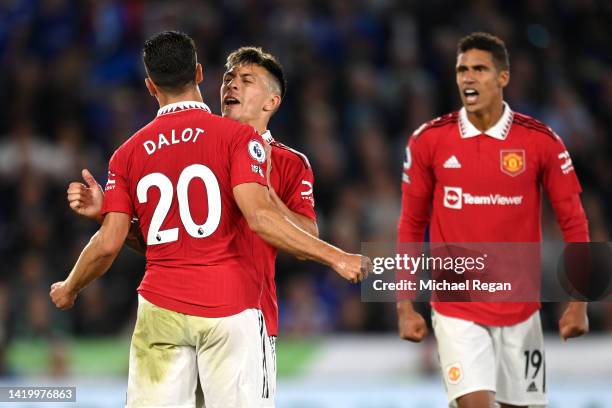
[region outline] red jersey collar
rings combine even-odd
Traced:
[[[462,108],[459,112],[459,126],[461,138],[468,138],[477,136],[483,134],[499,140],[505,140],[512,124],[514,113],[506,102],[503,102],[503,111],[502,115],[496,124],[484,132],[482,132],[478,129],[469,121],[465,107]]]
[[[178,112],[190,109],[201,109],[211,113],[210,109],[205,103],[196,101],[183,101],[179,102],[168,104],[162,107],[158,111],[157,116]]]
[[[265,130],[261,135],[265,142],[269,144],[273,142],[274,142],[274,138],[272,136],[270,131],[269,130]]]

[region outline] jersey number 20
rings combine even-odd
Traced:
[[[194,164],[185,168],[180,175],[176,188],[181,221],[187,233],[194,238],[203,238],[211,235],[218,227],[221,217],[221,196],[218,182],[213,172],[206,166],[199,164]],[[155,245],[178,241],[178,227],[162,230],[160,229],[170,209],[173,197],[173,186],[171,180],[165,175],[161,173],[151,173],[141,179],[137,186],[137,195],[139,203],[146,203],[148,189],[153,186],[157,187],[160,191],[160,199],[152,217],[147,236],[147,245]],[[194,222],[189,209],[188,192],[188,186],[192,179],[197,177],[203,181],[207,191],[208,201],[208,217],[204,224],[199,225]]]

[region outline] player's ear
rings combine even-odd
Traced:
[[[149,92],[151,96],[156,97],[157,97],[158,91],[157,87],[149,77],[145,78],[145,85]]]
[[[499,73],[498,77],[498,81],[501,88],[503,88],[507,86],[509,82],[510,78],[510,72],[507,70],[503,70]]]
[[[278,108],[279,107],[281,102],[281,98],[280,95],[275,94],[271,94],[271,95],[268,100],[264,105],[263,107],[264,111],[269,112],[275,112]]]
[[[201,64],[197,62],[196,67],[196,84],[198,84],[202,82],[203,80],[203,69]]]

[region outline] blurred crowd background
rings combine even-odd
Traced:
[[[125,249],[109,273],[82,293],[74,310],[57,312],[48,299],[49,284],[64,278],[97,226],[72,214],[64,196],[69,181],[80,180],[80,169],[89,168],[102,185],[106,180],[106,164],[115,148],[155,116],[158,105],[145,89],[140,47],[148,36],[164,29],[179,29],[194,37],[204,69],[203,97],[214,112],[219,112],[219,91],[226,54],[243,45],[257,45],[274,54],[285,67],[289,84],[287,96],[269,126],[275,138],[307,154],[314,169],[316,210],[322,237],[347,250],[358,253],[362,241],[395,242],[401,195],[400,184],[404,148],[408,135],[422,123],[460,107],[454,73],[457,40],[475,30],[491,31],[505,40],[511,56],[511,81],[505,95],[512,108],[546,122],[562,137],[571,153],[584,190],[583,197],[593,241],[610,240],[612,189],[612,52],[612,2],[591,0],[462,1],[376,0],[345,1],[267,0],[196,1],[88,0],[0,0],[0,375],[10,370],[3,362],[6,346],[15,340],[37,338],[54,341],[75,336],[130,335],[135,317],[136,289],[145,267],[142,257]],[[358,287],[351,287],[325,268],[280,256],[277,269],[282,337],[301,337],[340,332],[392,332],[396,330],[395,304],[362,304]],[[612,330],[612,308],[606,303],[591,306],[591,326],[594,331]],[[549,210],[544,208],[544,235],[547,240],[562,239]],[[555,331],[559,305],[545,304],[544,323],[546,330]]]

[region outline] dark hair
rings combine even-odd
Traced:
[[[176,31],[163,31],[153,36],[146,41],[143,50],[143,59],[148,75],[154,84],[167,91],[178,91],[191,81],[195,83],[196,69],[196,57],[195,44],[192,38],[184,33]]]
[[[225,66],[226,70],[230,70],[234,66],[246,64],[254,64],[260,66],[269,72],[278,84],[281,98],[284,98],[287,85],[282,66],[273,55],[265,52],[260,47],[246,46],[233,51],[227,58]]]
[[[474,32],[462,38],[459,42],[457,48],[457,53],[458,55],[472,49],[482,50],[491,53],[494,62],[498,70],[509,70],[509,56],[504,42],[500,38],[488,33],[482,32]]]

